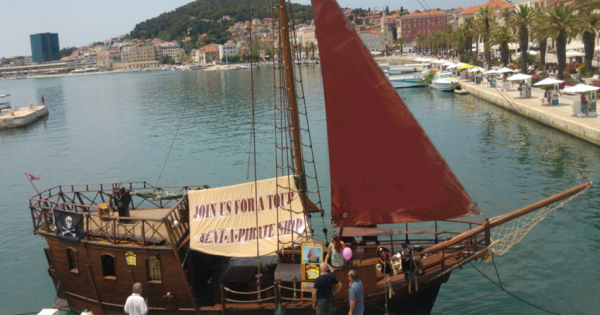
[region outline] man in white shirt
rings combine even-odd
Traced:
[[[125,314],[134,315],[146,315],[149,311],[145,301],[141,296],[142,292],[142,285],[139,283],[135,283],[133,286],[133,294],[127,298],[124,309]]]

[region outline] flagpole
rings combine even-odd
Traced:
[[[26,174],[25,172],[26,176],[34,188],[38,194],[40,194],[36,187],[30,178],[27,172]]]

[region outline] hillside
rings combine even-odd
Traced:
[[[247,21],[249,17],[248,10],[248,0],[197,0],[174,10],[137,24],[129,35],[134,38],[145,39],[158,37],[164,40],[181,40],[186,37],[192,37],[192,42],[197,36],[210,31],[211,41],[222,43],[227,40],[228,35],[225,31],[230,24]],[[271,15],[270,3],[259,0],[250,0],[252,13],[251,17],[261,19],[270,17],[277,18]],[[296,23],[310,22],[313,18],[312,7],[308,5],[292,4],[293,16]],[[230,17],[229,21],[219,20],[226,15]]]

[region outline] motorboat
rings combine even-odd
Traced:
[[[432,82],[431,83],[431,87],[441,91],[453,91],[457,88],[458,84],[458,80],[449,72],[440,72],[435,75],[435,76]]]
[[[424,71],[406,74],[396,75],[390,75],[389,78],[390,81],[395,88],[413,87],[417,87],[426,86],[431,83],[434,77],[438,70],[433,69],[429,69]]]

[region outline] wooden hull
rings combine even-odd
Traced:
[[[188,269],[188,278],[184,278],[179,264],[171,248],[162,246],[141,248],[132,246],[98,242],[81,242],[69,241],[43,232],[49,247],[46,251],[49,261],[49,273],[54,282],[59,298],[65,299],[72,310],[81,312],[86,306],[95,314],[122,314],[125,302],[131,291],[133,283],[138,282],[142,283],[144,297],[148,299],[149,306],[153,314],[196,314],[193,301],[186,287],[193,275],[193,268]],[[413,286],[410,295],[403,273],[391,277],[395,295],[387,301],[390,311],[395,307],[412,309],[411,314],[428,314],[433,306],[440,285],[448,280],[450,273],[436,278],[439,272],[434,266],[426,275],[420,278],[418,292]],[[363,282],[371,282],[372,292],[365,296],[365,314],[380,312],[386,303],[385,294],[385,283],[380,273],[375,273],[373,264],[349,267],[337,271],[336,275],[344,285],[342,291],[347,292],[347,280],[343,279],[348,269],[362,268],[368,272],[363,274]],[[275,306],[271,300],[267,303],[218,303],[220,297],[215,297],[213,303],[199,305],[198,314],[222,314],[225,307],[225,314],[273,314]],[[150,257],[160,257],[162,281],[147,281],[146,260]],[[306,300],[299,302],[282,302],[288,314],[305,314],[313,312],[311,302]],[[103,277],[102,255],[110,255],[114,257],[115,277]],[[67,249],[76,251],[79,269],[69,270]],[[340,292],[337,297],[337,307],[341,307],[342,313],[348,311],[347,293]],[[136,254],[136,266],[127,265],[125,258],[128,251]],[[202,299],[202,288],[193,287],[192,291],[196,297],[197,301]],[[164,296],[168,294],[173,297],[169,300]]]

